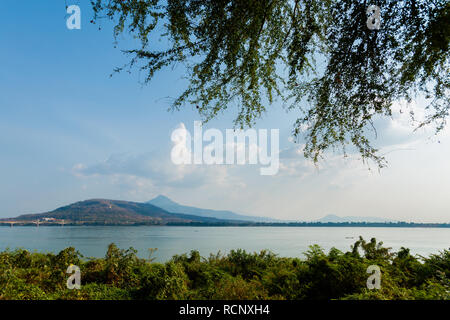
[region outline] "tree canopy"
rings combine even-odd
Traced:
[[[437,133],[444,128],[449,110],[449,74],[450,2],[446,0],[245,0],[91,0],[95,15],[93,22],[106,18],[114,20],[114,37],[127,32],[139,40],[137,47],[126,51],[130,56],[130,62],[115,71],[138,69],[146,73],[145,82],[151,81],[156,71],[181,63],[186,67],[189,83],[182,94],[175,99],[170,108],[177,110],[186,104],[194,104],[205,122],[232,106],[238,107],[234,125],[243,128],[254,125],[256,121],[276,99],[280,99],[287,110],[293,110],[298,117],[294,122],[293,136],[306,139],[305,156],[317,162],[328,148],[341,148],[345,154],[348,146],[356,147],[364,160],[373,160],[381,167],[385,165],[385,160],[371,142],[372,131],[376,133],[374,122],[378,117],[392,117],[392,106],[395,101],[412,99],[419,95],[427,98],[427,116],[418,126],[433,125]],[[368,9],[373,4],[380,9],[380,28],[371,28],[377,13]],[[164,38],[163,42],[153,43],[152,37]]]

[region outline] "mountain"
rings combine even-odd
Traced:
[[[101,199],[93,199],[82,201],[71,204],[46,213],[22,215],[16,218],[8,220],[17,221],[30,222],[38,220],[43,221],[59,221],[64,220],[65,223],[86,224],[162,224],[173,223],[186,224],[194,222],[203,223],[218,223],[223,222],[223,220],[206,217],[201,217],[190,215],[169,212],[157,206],[147,203],[141,203],[124,201]]]
[[[174,212],[193,215],[202,217],[206,217],[229,220],[235,220],[257,222],[281,222],[278,220],[265,217],[251,216],[235,213],[231,211],[205,209],[189,206],[185,206],[177,203],[165,196],[160,195],[146,203],[151,204],[157,206],[166,210],[170,212]]]
[[[228,211],[205,209],[181,205],[164,196],[160,195],[146,203],[103,199],[93,199],[77,202],[48,212],[36,214],[27,214],[9,219],[0,219],[0,224],[16,223],[29,225],[37,222],[47,224],[62,224],[127,225],[139,224],[154,225],[190,225],[194,224],[209,225],[254,225],[260,223],[289,223],[289,221],[283,221],[262,217],[243,215]],[[365,222],[370,223],[397,222],[393,220],[374,217],[341,217],[334,215],[328,215],[313,222],[326,223]]]
[[[397,221],[385,218],[373,217],[366,217],[350,216],[340,217],[336,215],[330,214],[318,220],[316,220],[317,222],[328,223],[333,223],[354,222],[363,222],[374,223],[393,222],[397,222]]]

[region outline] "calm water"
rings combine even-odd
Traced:
[[[328,251],[332,246],[347,252],[360,235],[368,240],[373,236],[395,250],[402,246],[410,248],[413,254],[428,255],[450,247],[450,229],[416,228],[343,228],[311,227],[166,227],[162,226],[118,227],[111,226],[45,227],[0,227],[0,251],[8,248],[12,249],[20,247],[31,251],[36,250],[42,252],[58,252],[67,247],[72,246],[79,250],[85,257],[104,257],[108,244],[113,242],[121,248],[127,248],[131,246],[137,249],[140,257],[148,258],[148,248],[159,248],[153,256],[158,261],[165,261],[174,255],[188,252],[193,249],[199,250],[202,256],[207,256],[211,253],[220,252],[225,253],[232,249],[241,248],[251,252],[269,249],[281,256],[302,257],[302,253],[306,251],[309,245],[317,244]]]

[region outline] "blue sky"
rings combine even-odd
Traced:
[[[170,163],[171,132],[182,123],[190,130],[199,118],[191,105],[178,112],[167,112],[170,102],[185,86],[182,67],[164,70],[147,86],[141,86],[139,72],[117,74],[110,78],[113,69],[128,61],[119,49],[129,49],[133,42],[123,36],[118,48],[114,48],[111,24],[104,21],[101,30],[89,23],[92,16],[89,1],[66,0],[68,5],[78,4],[82,11],[82,30],[67,30],[64,1],[18,1],[6,0],[0,2],[0,32],[2,68],[0,78],[0,218],[46,211],[69,203],[90,198],[103,198],[144,201],[162,193],[181,203],[286,219],[311,220],[328,214],[384,217],[410,221],[450,221],[450,204],[449,135],[447,130],[438,138],[430,138],[432,130],[412,134],[412,127],[401,117],[378,121],[379,137],[376,142],[387,155],[390,167],[379,173],[372,165],[372,172],[355,157],[343,161],[341,156],[331,153],[318,169],[303,159],[297,149],[302,147],[288,141],[297,113],[286,113],[279,104],[273,105],[258,123],[257,128],[280,128],[281,166],[277,176],[260,176],[258,166],[195,166],[181,170]],[[223,129],[232,127],[233,113],[225,113],[206,127]],[[420,111],[424,104],[420,98],[411,106]]]

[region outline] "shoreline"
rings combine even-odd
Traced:
[[[392,228],[450,228],[450,223],[409,223],[405,222],[391,223],[362,223],[358,222],[348,223],[310,223],[306,222],[292,223],[216,223],[199,223],[195,222],[191,223],[170,223],[162,224],[140,223],[132,223],[128,224],[120,223],[71,223],[64,223],[63,225],[58,223],[46,223],[26,222],[4,222],[0,221],[0,227],[43,227],[54,227],[75,226],[79,227],[86,226],[121,226],[125,227],[152,226],[159,227],[163,226],[172,227],[251,227],[331,227],[335,228],[344,227],[353,227]]]

